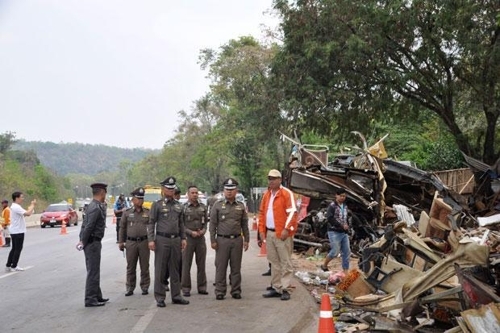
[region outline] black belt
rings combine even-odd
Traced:
[[[175,234],[160,232],[156,232],[157,235],[169,238],[175,238],[179,237],[179,234]]]
[[[127,240],[131,241],[135,241],[139,242],[147,239],[149,237],[145,236],[140,236],[142,237],[127,237]]]
[[[241,234],[233,235],[225,235],[217,234],[217,237],[228,238],[233,239],[237,238],[241,236]]]
[[[273,228],[267,228],[266,226],[266,230],[274,232],[277,231]]]

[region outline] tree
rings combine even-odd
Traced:
[[[283,46],[273,62],[274,81],[282,87],[284,96],[282,105],[297,123],[320,132],[345,136],[350,130],[367,128],[374,119],[383,120],[392,114],[402,118],[410,119],[423,108],[436,114],[453,137],[459,149],[488,163],[493,163],[500,155],[496,147],[500,139],[497,135],[500,110],[500,29],[497,0],[453,0],[440,2],[421,0],[298,0],[292,4],[286,0],[275,0],[275,7],[282,16]]]
[[[0,134],[0,157],[10,150],[17,140],[15,140],[15,133],[9,131],[2,134]]]

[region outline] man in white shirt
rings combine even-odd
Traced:
[[[22,267],[17,266],[23,246],[24,240],[24,235],[26,231],[26,227],[25,216],[29,216],[33,214],[36,200],[32,200],[28,210],[25,210],[21,205],[24,200],[24,194],[21,192],[14,192],[12,195],[11,214],[11,223],[9,227],[9,231],[11,235],[12,243],[12,248],[9,254],[5,270],[6,272],[17,271],[24,271]]]

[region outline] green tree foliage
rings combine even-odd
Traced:
[[[300,0],[293,2],[285,0],[275,0],[274,4],[282,17],[283,46],[275,59],[273,70],[276,84],[283,88],[284,99],[282,105],[298,123],[307,128],[345,138],[350,130],[364,131],[375,120],[382,121],[393,115],[410,122],[423,107],[437,115],[454,139],[459,149],[492,164],[498,157],[498,118],[500,114],[500,30],[497,0],[453,0],[440,2],[423,0],[397,0],[385,1],[363,0]]]

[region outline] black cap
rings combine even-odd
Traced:
[[[89,186],[94,189],[96,189],[97,188],[107,190],[107,187],[108,185],[104,183],[94,183]]]
[[[167,177],[165,180],[160,183],[163,186],[168,189],[175,189],[176,181],[175,177]]]
[[[176,185],[175,186],[175,192],[173,193],[178,194],[182,193],[181,192],[180,188]]]
[[[231,190],[236,188],[238,184],[238,182],[233,178],[227,178],[223,183],[224,189],[226,189]]]
[[[4,203],[8,203],[8,200],[5,199],[1,201],[2,205]]]
[[[134,197],[139,199],[143,199],[144,198],[144,194],[145,192],[144,188],[140,187],[129,193]]]

